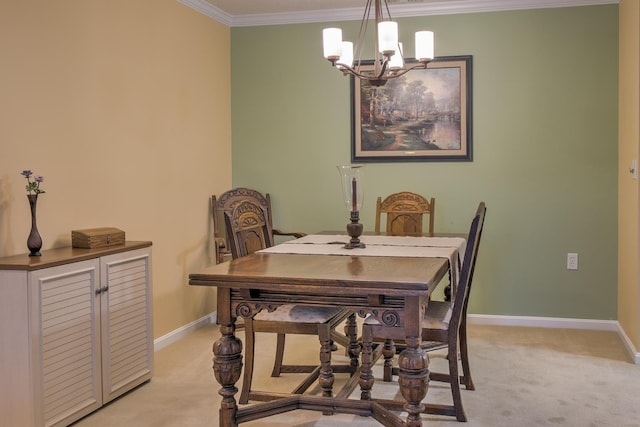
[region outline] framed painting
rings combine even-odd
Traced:
[[[434,58],[425,69],[411,71],[400,77],[388,80],[384,86],[374,87],[365,81],[351,77],[352,128],[352,162],[464,161],[472,161],[472,56],[450,56]],[[373,68],[373,61],[368,61],[364,66]]]

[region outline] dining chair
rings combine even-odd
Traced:
[[[385,234],[397,236],[423,236],[423,229],[424,215],[429,215],[429,236],[434,236],[434,220],[435,198],[428,200],[424,197],[416,193],[405,191],[391,194],[384,199],[378,196],[376,204],[376,211],[375,234],[378,235],[381,233],[381,216],[386,213],[386,223]],[[447,285],[444,291],[445,300],[450,300],[451,294],[451,286]]]
[[[386,227],[385,231],[387,235],[410,236],[419,236],[423,235],[423,225],[424,215],[429,215],[429,236],[433,236],[434,230],[434,218],[435,198],[428,200],[424,197],[416,193],[404,191],[391,194],[384,199],[378,196],[376,204],[375,234],[380,234],[381,230],[381,218],[382,214],[386,214]]]
[[[426,405],[425,413],[455,416],[458,421],[467,421],[462,403],[459,384],[464,384],[466,389],[475,390],[471,375],[468,354],[467,329],[467,314],[468,302],[486,211],[486,203],[480,202],[471,224],[458,283],[454,290],[453,301],[429,301],[422,323],[421,347],[428,351],[447,347],[448,373],[430,372],[429,377],[432,381],[449,382],[454,405]],[[385,338],[385,346],[394,341],[389,340],[401,341],[403,333],[399,328],[392,328],[381,325],[374,318],[370,317],[365,320],[363,327],[363,340]],[[396,349],[387,347],[379,352],[385,357],[384,372],[385,380],[390,380],[392,375],[398,375],[398,368],[393,368],[391,362]],[[458,353],[462,367],[462,375],[459,376]]]
[[[243,187],[240,187],[226,191],[218,196],[214,195],[211,198],[214,238],[214,243],[216,262],[219,263],[230,257],[230,250],[226,235],[226,230],[224,226],[224,212],[231,212],[236,204],[244,200],[249,200],[259,206],[265,213],[271,228],[271,231],[274,236],[288,236],[298,238],[303,237],[306,233],[296,232],[286,232],[279,229],[273,228],[271,200],[269,193],[263,194],[255,190]]]
[[[355,314],[347,309],[332,307],[314,307],[291,304],[284,304],[273,311],[263,310],[251,317],[245,317],[245,360],[243,384],[238,403],[244,404],[251,400],[272,400],[273,393],[251,390],[253,375],[255,352],[255,332],[274,332],[279,334],[273,376],[278,376],[280,372],[311,373],[292,393],[301,395],[320,375],[320,363],[313,365],[283,365],[284,341],[285,334],[318,335],[321,343],[320,361],[323,357],[323,352],[331,352],[332,339],[340,336],[334,329],[349,317],[355,324]],[[243,200],[236,204],[231,212],[224,211],[226,228],[231,252],[234,259],[248,255],[273,245],[273,237],[270,223],[263,208],[249,200]],[[334,368],[334,372],[355,372],[355,366],[342,366],[341,369]]]
[[[265,214],[270,227],[270,232],[272,242],[274,235],[287,236],[298,238],[303,237],[306,233],[298,232],[287,232],[273,228],[271,200],[269,193],[263,194],[256,190],[244,187],[239,187],[226,191],[218,196],[214,195],[211,196],[211,208],[213,223],[213,228],[214,244],[216,263],[221,263],[231,258],[231,246],[227,238],[224,215],[225,212],[232,212],[233,208],[242,201],[249,200],[261,208]],[[285,344],[285,334],[277,334],[276,361],[274,365],[273,376],[277,376],[281,373],[282,360]],[[236,325],[237,329],[243,329],[245,324],[239,321]]]

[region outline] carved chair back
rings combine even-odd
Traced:
[[[305,233],[294,231],[285,231],[273,227],[273,223],[271,199],[269,193],[263,195],[258,191],[242,187],[230,190],[222,194],[218,197],[212,195],[212,210],[216,259],[217,263],[223,262],[225,255],[229,254],[229,245],[224,224],[224,213],[227,212],[231,213],[238,203],[247,200],[258,206],[263,211],[265,219],[269,225],[269,231],[272,242],[275,242],[274,236],[285,236],[297,238],[303,237]]]
[[[423,234],[423,219],[426,214],[429,218],[429,235],[432,236],[434,232],[434,214],[435,198],[428,200],[419,194],[411,192],[399,192],[387,196],[383,201],[381,197],[377,197],[376,211],[375,233],[380,235],[381,218],[382,214],[386,214],[386,227],[385,231],[387,235],[412,236],[419,236]]]
[[[270,224],[261,206],[249,200],[242,200],[235,206],[231,212],[224,211],[227,234],[232,255],[234,259],[251,254],[261,249],[273,246],[273,235]]]
[[[225,254],[228,254],[231,246],[226,233],[225,221],[224,216],[225,212],[232,213],[233,209],[241,202],[246,200],[250,201],[262,210],[271,230],[272,230],[272,224],[271,203],[269,194],[264,195],[257,191],[248,188],[240,187],[225,192],[218,196],[214,195],[211,197],[212,205],[213,227],[216,256],[216,262],[221,263],[224,259]],[[273,235],[270,239],[273,240]]]

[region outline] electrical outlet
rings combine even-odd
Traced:
[[[567,256],[567,269],[570,270],[578,270],[578,254],[576,253],[568,253]]]

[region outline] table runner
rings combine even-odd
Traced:
[[[261,253],[297,254],[320,255],[373,256],[412,257],[427,257],[448,258],[451,276],[451,282],[457,285],[461,263],[464,253],[466,242],[464,238],[446,237],[425,237],[365,235],[360,237],[360,241],[364,243],[367,247],[356,249],[345,249],[343,245],[351,239],[346,235],[325,235],[311,234],[298,239],[294,239],[259,251]]]

